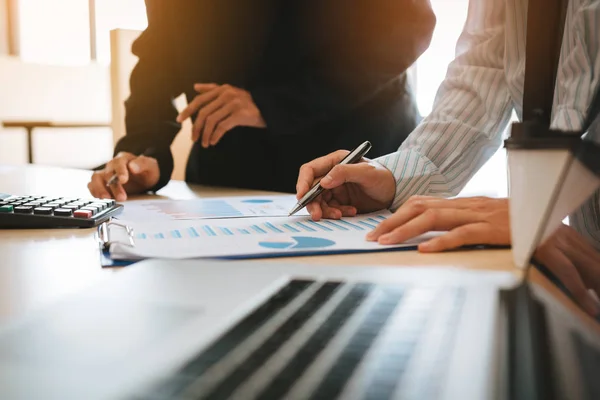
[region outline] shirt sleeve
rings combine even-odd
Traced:
[[[503,132],[510,120],[512,104],[504,73],[505,31],[505,0],[489,0],[485,1],[470,1],[467,19],[457,44],[455,60],[448,67],[446,76],[437,93],[432,112],[408,137],[397,152],[376,159],[394,174],[397,184],[392,209],[396,209],[412,195],[455,196],[500,146]]]
[[[587,128],[585,120],[593,120],[587,132],[585,139],[600,143],[600,123],[598,90],[600,89],[600,41],[597,34],[597,22],[600,18],[600,0],[594,0],[576,7],[572,1],[567,16],[565,34],[561,56],[561,67],[558,72],[558,83],[556,91],[553,121],[553,126],[557,129],[563,129],[569,131],[577,131]],[[600,190],[598,190],[580,207],[569,216],[569,224],[586,238],[600,252]]]

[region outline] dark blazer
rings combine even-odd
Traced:
[[[217,146],[204,150],[198,142],[193,146],[188,161],[186,180],[195,183],[294,192],[298,168],[305,162],[340,148],[351,148],[368,139],[374,145],[368,157],[379,156],[396,150],[418,121],[419,117],[411,89],[407,84],[405,71],[429,46],[436,19],[427,0],[147,0],[148,27],[134,43],[131,51],[140,58],[130,77],[131,94],[126,103],[126,135],[118,143],[115,152],[126,151],[139,153],[151,147],[160,164],[161,176],[157,189],[168,182],[174,166],[169,146],[181,127],[175,120],[177,113],[172,100],[184,92],[190,102],[195,96],[193,83],[224,83],[243,88],[250,92],[267,125],[266,129],[239,127],[228,132]]]

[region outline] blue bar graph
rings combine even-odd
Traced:
[[[316,226],[325,231],[334,231],[331,228],[324,226],[323,225],[311,220],[309,220],[308,223],[310,223],[312,226]]]
[[[301,231],[297,229],[288,224],[283,224],[283,228],[284,227],[289,230],[295,233],[297,233]]]
[[[349,229],[343,226],[331,221],[327,220],[326,220],[323,222],[334,227],[337,229],[345,231],[348,231]]]
[[[222,232],[227,235],[233,235],[233,232],[228,228],[220,227],[221,232]]]
[[[370,229],[375,229],[376,227],[376,223],[375,225],[373,224],[368,223],[364,221],[358,221],[358,224],[360,224],[364,226],[365,226]]]
[[[258,233],[264,234],[268,233],[265,230],[261,228],[257,225],[252,225],[251,228]]]
[[[364,230],[364,228],[360,226],[349,222],[344,220],[339,220],[339,223],[344,225],[347,226],[354,228],[356,230]]]
[[[283,233],[285,232],[275,226],[272,223],[268,222],[264,224],[266,227],[274,232],[279,233]]]
[[[314,229],[306,225],[301,222],[296,222],[296,226],[297,225],[304,229],[303,230],[311,232],[316,232],[316,229]]]
[[[206,233],[210,236],[216,236],[216,234],[210,226],[206,225],[205,225],[202,227],[205,232]]]
[[[160,239],[179,239],[188,238],[233,236],[244,235],[269,235],[308,233],[323,233],[361,231],[368,231],[376,228],[378,224],[387,218],[382,215],[376,216],[366,216],[361,218],[349,219],[313,221],[309,219],[297,220],[293,222],[265,221],[253,224],[231,224],[223,223],[220,225],[183,226],[178,229],[166,230],[163,232],[140,232],[135,235],[136,239],[145,239],[149,238]]]

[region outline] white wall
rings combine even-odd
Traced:
[[[0,120],[28,120],[66,122],[89,122],[110,124],[111,119],[110,96],[110,79],[108,66],[93,64],[82,66],[54,66],[25,63],[14,57],[0,56]],[[34,157],[38,163],[88,168],[105,162],[112,155],[112,133],[110,128],[94,128],[90,129],[40,129],[34,132]],[[26,162],[25,134],[23,130],[11,129],[9,134],[0,133],[0,164],[17,164]]]

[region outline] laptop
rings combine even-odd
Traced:
[[[258,262],[224,262],[200,260],[171,261],[147,260],[121,271],[95,287],[56,302],[0,329],[0,398],[5,399],[395,399],[600,399],[600,336],[539,287],[521,283],[511,273],[454,269],[328,266]]]

